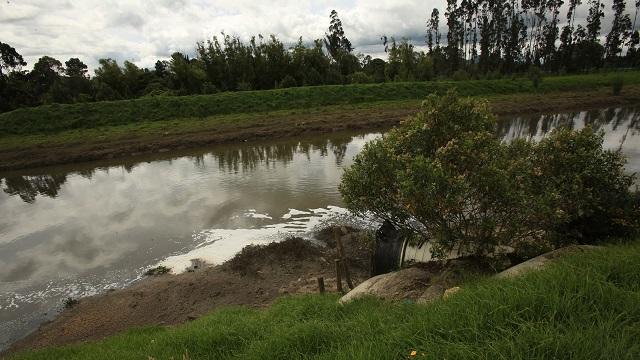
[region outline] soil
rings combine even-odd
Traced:
[[[353,110],[330,110],[320,113],[282,115],[264,114],[239,127],[235,124],[221,125],[211,129],[194,132],[142,136],[106,141],[90,139],[82,143],[56,144],[36,146],[28,148],[0,150],[0,171],[12,170],[70,163],[119,158],[148,153],[154,153],[208,146],[215,144],[261,139],[293,137],[309,134],[318,134],[345,130],[389,128],[417,111],[418,106],[415,102],[388,108],[373,105],[369,108],[360,108]],[[585,110],[606,107],[640,104],[640,87],[628,86],[620,96],[612,96],[609,88],[582,92],[568,92],[548,94],[526,94],[490,99],[493,111],[498,115]]]
[[[324,277],[326,292],[336,292],[335,267],[333,259],[337,257],[335,241],[327,242],[328,237],[326,231],[318,236],[317,244],[298,238],[291,238],[278,243],[259,246],[248,246],[231,260],[219,266],[202,268],[198,270],[177,275],[166,274],[150,276],[129,288],[111,291],[101,295],[81,299],[76,303],[63,310],[58,317],[12,345],[4,355],[8,355],[17,351],[101,339],[134,327],[149,326],[170,326],[192,320],[222,306],[239,305],[261,308],[268,305],[281,295],[312,293],[318,292],[317,277]],[[351,276],[355,285],[367,279],[370,271],[370,244],[367,236],[352,229],[341,229],[340,233]]]

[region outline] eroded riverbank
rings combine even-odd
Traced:
[[[333,260],[336,256],[336,247],[331,228],[316,233],[314,242],[297,238],[291,238],[267,245],[246,247],[243,251],[224,264],[175,275],[168,274],[149,277],[128,288],[110,291],[102,295],[80,299],[78,303],[66,309],[54,320],[44,324],[27,337],[13,344],[6,354],[27,349],[70,344],[83,341],[100,339],[134,327],[149,326],[170,326],[192,320],[220,307],[237,305],[261,307],[271,304],[277,297],[288,294],[317,293],[317,277],[324,277],[327,292],[337,292]],[[353,281],[357,284],[369,278],[370,258],[370,238],[368,234],[354,229],[348,229],[341,236]]]

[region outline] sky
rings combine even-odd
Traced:
[[[283,0],[259,1],[236,0],[0,0],[0,41],[10,44],[26,58],[28,70],[42,55],[48,55],[63,61],[77,56],[94,70],[99,58],[112,58],[121,62],[127,59],[142,67],[152,67],[156,60],[168,58],[171,53],[178,51],[193,55],[196,42],[208,39],[221,32],[247,39],[254,35],[277,35],[286,45],[293,45],[301,35],[305,42],[322,37],[329,24],[329,13],[333,9],[338,11],[347,36],[353,44],[356,52],[384,57],[380,37],[384,35],[411,39],[415,45],[424,45],[425,22],[434,7],[440,8],[442,33],[446,33],[444,14],[446,0],[333,0],[329,1]],[[578,12],[578,19],[584,19],[587,10],[586,1]],[[635,10],[631,0],[627,0],[627,11],[633,16]],[[610,15],[611,0],[603,0],[606,5],[606,13]],[[608,33],[610,16],[606,17],[604,29]]]

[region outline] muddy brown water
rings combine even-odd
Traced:
[[[350,217],[343,208],[337,187],[343,170],[368,141],[380,137],[379,133],[337,133],[299,139],[229,145],[204,149],[159,154],[120,161],[69,165],[0,174],[0,349],[32,330],[40,323],[55,316],[66,298],[75,298],[101,293],[113,288],[121,288],[141,278],[147,268],[161,264],[181,273],[193,265],[191,259],[203,259],[210,263],[219,263],[229,258],[246,245],[272,242],[292,233],[306,238],[314,228],[339,216],[353,222],[365,221]],[[508,140],[517,137],[539,139],[557,126],[580,128],[591,125],[605,132],[605,147],[612,149],[621,149],[628,157],[627,171],[640,171],[640,112],[634,107],[562,114],[521,116],[502,120],[498,132]]]

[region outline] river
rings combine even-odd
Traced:
[[[227,145],[183,152],[158,154],[119,161],[68,165],[1,174],[0,182],[0,349],[32,330],[41,322],[54,316],[68,297],[77,298],[123,287],[143,277],[143,272],[151,266],[166,265],[176,272],[187,270],[193,259],[201,259],[214,264],[224,261],[248,244],[268,243],[290,234],[306,237],[317,226],[337,216],[346,216],[337,187],[343,169],[348,166],[367,141],[379,137],[380,133],[336,133],[305,138]],[[538,139],[559,125],[580,128],[590,125],[605,132],[605,147],[622,150],[628,158],[627,171],[640,171],[640,113],[636,107],[550,115],[534,115],[502,119],[498,131],[507,140],[519,137]]]

